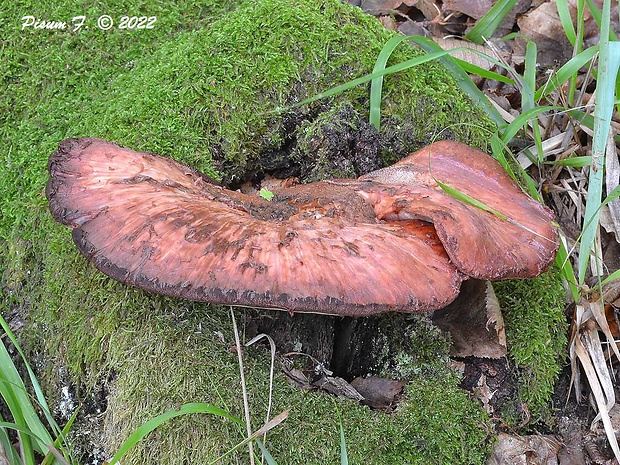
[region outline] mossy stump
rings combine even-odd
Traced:
[[[27,321],[20,335],[36,363],[51,399],[60,405],[60,386],[70,386],[70,394],[85,406],[73,436],[77,451],[95,460],[109,457],[134,428],[155,415],[189,402],[209,402],[242,418],[240,381],[228,309],[158,297],[113,282],[92,268],[74,249],[67,230],[51,220],[42,192],[46,179],[46,160],[65,137],[100,137],[138,149],[175,157],[232,186],[266,175],[297,176],[312,180],[328,177],[353,177],[399,158],[437,138],[454,138],[485,150],[491,125],[480,110],[462,94],[441,65],[430,63],[385,78],[381,133],[368,124],[368,86],[359,86],[339,96],[295,109],[291,105],[370,71],[381,48],[393,34],[355,8],[334,0],[264,0],[204,7],[197,5],[157,7],[159,17],[169,16],[172,27],[126,40],[128,36],[58,33],[49,36],[43,49],[40,36],[13,34],[8,41],[18,53],[10,56],[5,78],[9,91],[0,100],[4,115],[14,115],[20,123],[0,127],[0,140],[9,150],[0,171],[0,268],[2,272],[0,307],[4,314],[21,314]],[[340,449],[339,426],[341,417],[351,462],[374,464],[482,464],[493,438],[484,411],[457,386],[460,378],[446,367],[448,343],[424,317],[389,316],[398,320],[400,342],[381,345],[392,362],[382,372],[408,381],[402,401],[392,415],[373,411],[349,400],[293,388],[279,372],[275,373],[273,414],[291,408],[288,420],[269,434],[267,447],[279,463],[337,463]],[[210,463],[244,438],[244,431],[233,423],[205,414],[174,419],[140,442],[123,460],[124,465]],[[244,351],[253,429],[260,427],[266,414],[269,373],[268,352],[259,347]],[[75,14],[73,2],[49,2],[49,11],[59,17]],[[389,63],[402,62],[421,53],[403,43]],[[221,463],[249,463],[244,448],[225,458]],[[205,12],[235,9],[231,14],[205,20]],[[32,109],[13,113],[17,102],[33,100]],[[385,321],[377,343],[391,332]],[[122,3],[123,12],[133,5],[132,1]]]

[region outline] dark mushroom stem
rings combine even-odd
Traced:
[[[99,270],[116,280],[156,293],[213,303],[284,309],[292,311],[357,316],[390,311],[421,312],[443,308],[457,296],[461,282],[469,277],[492,279],[536,276],[551,264],[558,246],[558,235],[550,211],[524,194],[489,155],[456,142],[443,141],[424,148],[392,166],[353,180],[335,180],[275,189],[272,201],[224,189],[196,170],[170,159],[138,152],[98,139],[67,139],[49,159],[50,179],[45,190],[54,219],[72,228],[76,246]],[[433,176],[510,217],[511,222],[452,198],[440,189]]]

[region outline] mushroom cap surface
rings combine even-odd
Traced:
[[[79,250],[101,271],[120,282],[165,295],[221,304],[284,309],[289,311],[358,316],[390,311],[421,312],[444,307],[457,296],[461,282],[469,276],[489,279],[538,275],[550,264],[557,249],[557,233],[551,224],[549,212],[512,185],[508,197],[517,197],[530,216],[519,220],[527,228],[518,234],[507,230],[516,225],[445,195],[428,175],[429,155],[434,176],[454,187],[463,188],[452,177],[464,177],[465,162],[473,166],[471,175],[479,178],[472,189],[474,194],[505,188],[503,179],[490,188],[480,187],[497,174],[495,165],[489,172],[484,161],[496,163],[482,151],[463,159],[460,152],[474,150],[456,142],[432,144],[389,168],[376,171],[357,180],[333,180],[278,189],[271,201],[222,188],[196,170],[168,158],[134,151],[100,139],[67,139],[49,159],[50,179],[45,190],[53,218],[73,229],[73,238]],[[506,234],[506,242],[497,241],[496,234]],[[525,248],[519,236],[526,235]],[[473,245],[482,237],[482,247]]]
[[[461,143],[446,140],[437,142],[421,149],[391,166],[362,176],[359,180],[371,180],[383,186],[367,189],[365,195],[371,198],[378,218],[395,220],[420,219],[433,223],[438,235],[452,262],[459,270],[470,277],[489,280],[536,277],[547,269],[555,257],[559,244],[558,230],[554,225],[554,215],[551,210],[528,196],[512,180],[497,161],[483,152]],[[471,204],[457,200],[443,191],[437,180],[476,200],[505,217],[505,219]],[[390,191],[378,195],[376,191]]]

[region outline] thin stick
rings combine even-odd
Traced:
[[[256,336],[244,345],[248,347],[263,338],[267,339],[270,345],[271,351],[271,362],[270,369],[269,388],[268,405],[265,423],[267,424],[270,419],[272,405],[273,395],[273,382],[275,366],[276,345],[272,337],[263,333]],[[266,445],[267,440],[266,431],[263,437],[263,445]]]
[[[248,439],[252,436],[252,430],[250,420],[249,405],[243,366],[242,351],[238,330],[232,306],[230,310],[234,333],[237,353],[238,355],[238,361],[240,372],[241,383],[243,398],[245,419]],[[251,465],[255,465],[254,458],[253,441],[248,442]]]

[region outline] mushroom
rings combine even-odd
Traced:
[[[50,179],[45,190],[54,219],[70,227],[78,249],[102,272],[118,281],[160,294],[214,303],[338,315],[359,316],[391,311],[424,312],[444,307],[456,298],[462,281],[469,278],[494,279],[537,276],[551,264],[558,246],[558,235],[550,211],[524,194],[490,156],[462,144],[444,140],[422,149],[390,167],[354,179],[332,180],[275,189],[272,201],[223,188],[197,170],[167,158],[128,149],[106,141],[91,139],[65,139],[49,160]],[[445,194],[431,175],[507,215],[510,222]]]

